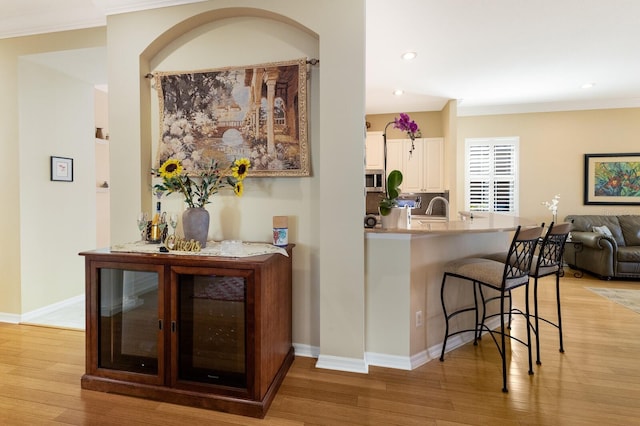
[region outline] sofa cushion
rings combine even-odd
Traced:
[[[619,247],[617,254],[617,262],[631,262],[640,263],[640,247]]]
[[[565,219],[566,222],[572,222],[573,224],[572,231],[593,232],[593,226],[607,226],[613,235],[614,239],[619,246],[624,246],[625,242],[618,218],[618,216],[610,215],[568,215]]]
[[[601,225],[603,226],[596,226],[592,227],[592,231],[595,232],[599,233],[606,236],[613,238],[613,236],[610,230],[606,225]]]
[[[640,216],[636,215],[622,215],[617,217],[618,218],[626,246],[640,246]]]

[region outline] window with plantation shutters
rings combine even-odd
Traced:
[[[465,210],[472,211],[496,212],[518,215],[518,138],[467,139],[465,145]]]

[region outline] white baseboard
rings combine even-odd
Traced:
[[[20,323],[20,316],[19,314],[1,313],[0,314],[0,322],[16,324]]]
[[[311,357],[317,359],[316,364],[316,368],[361,373],[368,374],[368,365],[366,360],[325,355],[320,355],[320,347],[308,345],[305,344],[293,343],[296,356]]]
[[[474,333],[470,331],[470,332],[460,334],[452,337],[448,339],[447,343],[447,347],[445,353],[449,352],[470,342],[474,340]],[[493,318],[486,322],[486,326],[493,330],[500,328],[500,321],[498,317]],[[439,358],[442,351],[442,345],[441,343],[430,348],[428,352],[437,354],[435,357]],[[485,335],[489,332],[485,330],[481,335]]]
[[[81,302],[85,300],[85,295],[83,294],[52,304],[48,305],[38,309],[22,314],[20,318],[19,322],[28,322],[35,318],[55,311],[68,306]]]
[[[369,352],[365,353],[366,364],[382,367],[406,370],[412,370],[424,364],[440,355],[439,348],[437,353],[432,350],[423,351],[410,357]],[[350,358],[323,356],[320,365],[315,365],[319,368],[334,369],[345,371],[352,371],[354,364]],[[296,356],[316,358],[320,358],[320,348],[316,346],[312,346],[304,344],[293,343]],[[356,365],[357,372],[362,372],[363,369],[359,359]],[[368,366],[366,370],[368,373]]]
[[[442,351],[442,342],[411,356],[402,356],[368,352],[365,354],[368,364],[381,367],[405,370],[413,370],[435,359],[439,359]],[[458,334],[448,339],[446,352],[453,350],[466,344],[474,340],[474,333],[472,332]],[[487,321],[487,326],[492,329],[500,328],[500,323],[497,317]],[[487,334],[486,330],[483,334]]]
[[[425,350],[411,356],[410,361],[412,370],[417,368],[425,364],[430,361],[434,358],[429,351],[430,350]]]
[[[427,349],[411,356],[402,356],[368,352],[366,354],[367,364],[387,368],[406,370],[413,370],[425,364],[435,358],[439,357],[439,352],[436,353],[432,348]]]
[[[365,359],[332,356],[328,355],[319,355],[316,364],[316,368],[320,368],[334,370],[368,374],[368,365]]]
[[[412,365],[410,357],[406,356],[392,355],[380,353],[367,352],[365,355],[368,363],[370,365],[388,368],[398,369],[405,370],[413,370]]]
[[[296,356],[310,357],[314,358],[318,358],[320,351],[320,347],[303,344],[293,343],[294,350]]]

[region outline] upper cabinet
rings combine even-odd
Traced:
[[[414,140],[414,150],[410,155],[411,139],[392,140],[388,140],[388,152],[390,145],[394,147],[394,157],[402,157],[395,159],[395,164],[391,166],[390,153],[388,163],[387,172],[396,168],[403,172],[403,182],[401,186],[403,192],[421,193],[430,192],[444,192],[444,173],[443,169],[444,157],[444,143],[443,138],[420,138]],[[402,163],[397,163],[399,159]]]
[[[386,170],[387,174],[396,169],[403,173],[403,183],[401,187],[403,192],[421,193],[430,192],[444,192],[444,138],[419,138],[414,140],[414,147],[413,154],[409,154],[411,139],[387,139],[387,165]],[[367,132],[366,143],[366,168],[383,170],[384,166],[384,149],[383,132]]]
[[[395,139],[393,140],[387,140],[387,166],[386,171],[387,175],[394,170],[400,170],[403,174],[404,179],[404,168],[405,170],[404,161],[404,140],[400,139]]]
[[[370,132],[367,132],[366,139],[366,169],[377,169],[382,170],[384,167],[384,155],[383,132],[379,131],[374,131]]]
[[[444,175],[444,138],[432,138],[430,139],[423,139],[425,148],[424,157],[425,166],[423,169],[423,182],[425,186],[426,192],[445,192]]]

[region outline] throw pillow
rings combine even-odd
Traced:
[[[596,232],[606,236],[609,237],[613,238],[613,236],[610,230],[607,226],[603,225],[604,226],[593,226],[592,229],[593,232]]]

